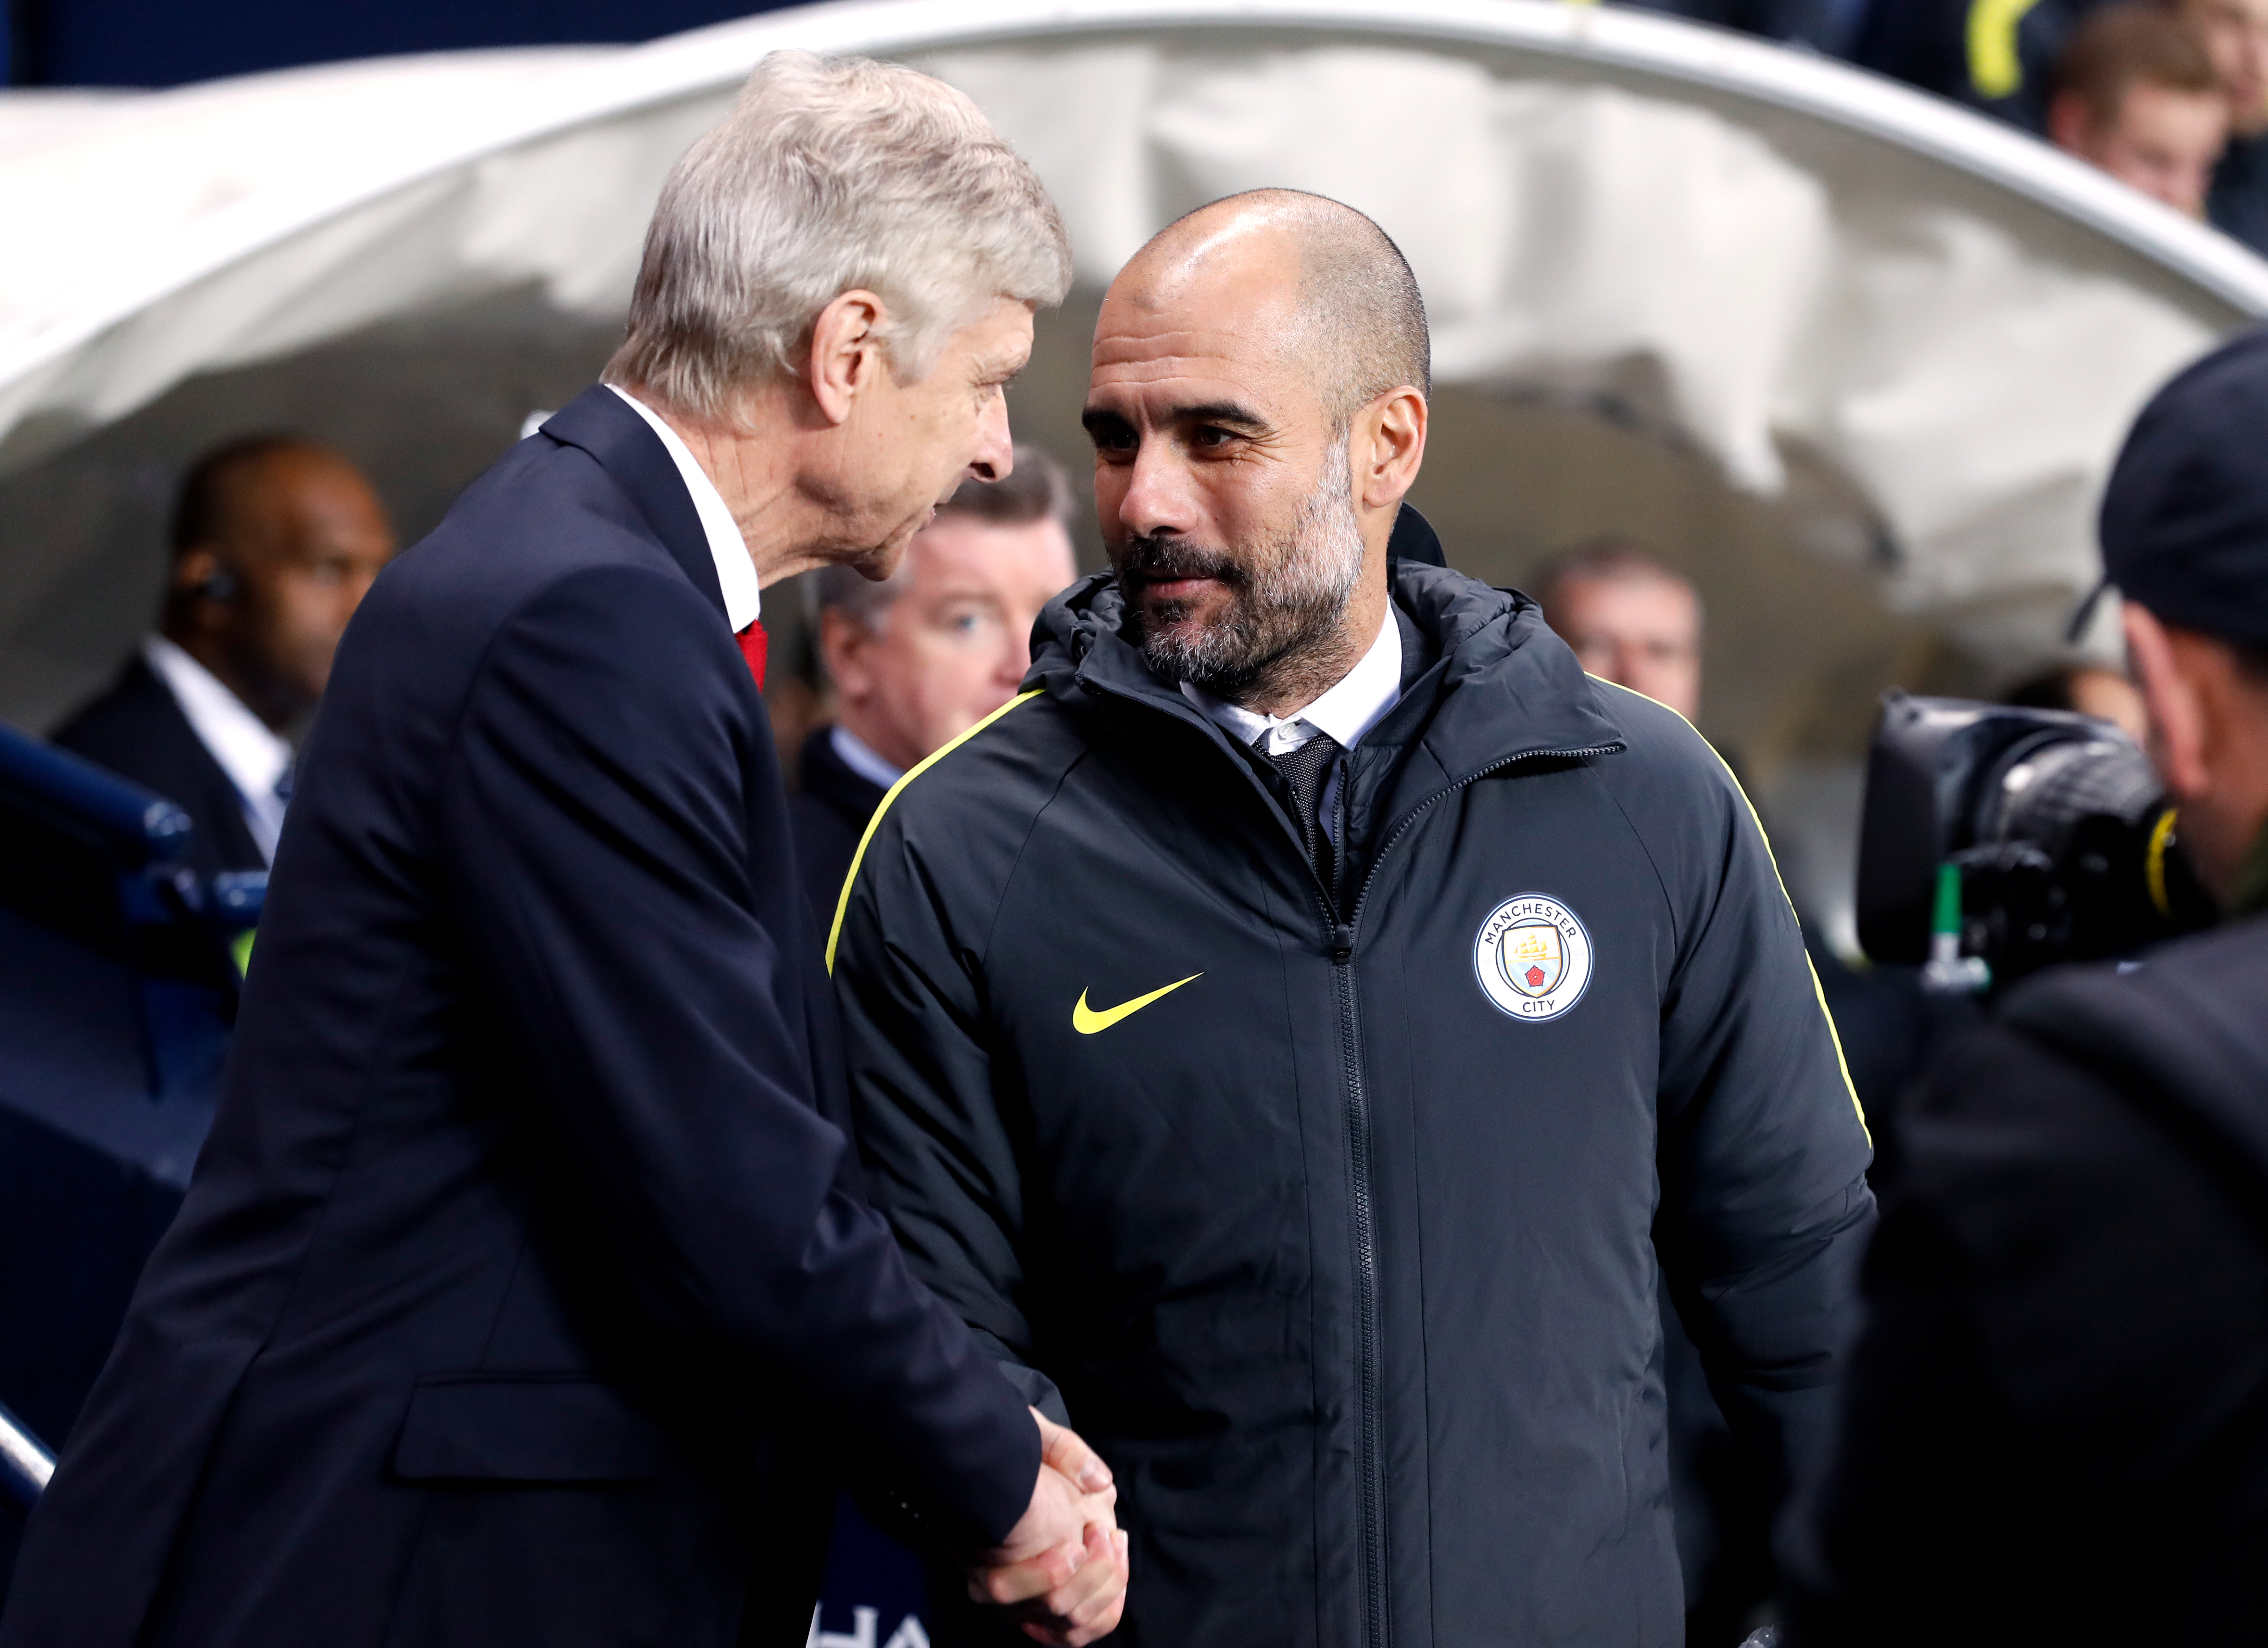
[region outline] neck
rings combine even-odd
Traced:
[[[194,629],[166,628],[160,632],[206,670],[272,731],[283,737],[309,706],[299,695],[270,681],[268,673],[239,658],[221,637]]]
[[[799,485],[799,430],[786,396],[763,389],[747,395],[738,423],[696,419],[671,408],[642,386],[624,386],[668,424],[688,447],[730,511],[755,568],[761,588],[841,557],[828,553],[830,519],[821,504]]]
[[[871,701],[845,701],[837,703],[836,722],[882,760],[905,772],[918,763],[925,754],[900,735],[878,715]]]

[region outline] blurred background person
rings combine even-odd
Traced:
[[[2050,70],[2081,19],[2102,0],[2031,0],[2013,5],[1998,0],[1876,0],[1867,7],[1850,56],[1862,66],[1987,112],[2037,132],[2044,129]]]
[[[157,632],[144,640],[109,688],[68,718],[53,741],[180,804],[196,825],[186,862],[199,873],[266,869],[274,851],[290,790],[293,743],[323,693],[346,623],[394,549],[394,532],[372,486],[354,465],[332,449],[286,434],[233,441],[200,460],[184,479],[172,521],[172,570]]]
[[[2230,109],[2231,137],[2213,179],[2207,210],[2214,224],[2264,255],[2268,255],[2268,0],[2177,0],[2176,13],[2194,30],[2211,59]]]
[[[1011,475],[998,482],[966,480],[911,542],[896,574],[878,583],[847,566],[825,567],[814,575],[821,657],[834,695],[836,720],[808,735],[799,754],[800,792],[789,798],[799,869],[822,926],[828,923],[865,826],[890,786],[907,771],[1010,700],[1029,667],[1031,628],[1042,607],[1076,578],[1070,530],[1076,502],[1064,466],[1040,447],[1018,444]]]
[[[1744,1637],[1774,1588],[1769,1534],[1777,1506],[1772,1485],[1745,1454],[1713,1397],[1699,1353],[1682,1324],[1665,1280],[1658,1296],[1663,1331],[1671,1494],[1686,1603],[1686,1637],[1692,1648],[1729,1648]],[[1591,674],[1644,694],[1692,721],[1699,715],[1704,608],[1693,584],[1648,551],[1623,538],[1595,539],[1546,563],[1530,579],[1547,622]]]
[[[2039,0],[2014,5],[1996,0],[1880,0],[1868,7],[1848,55],[1867,67],[1999,115],[2095,159],[2051,130],[2051,92],[2063,78],[2056,70],[2088,21],[2105,9],[2102,0]],[[2218,228],[2268,255],[2268,0],[2162,0],[2153,8],[2188,26],[2205,53],[2229,108],[2228,141],[2213,173],[2205,212]]]
[[[2179,375],[2142,413],[2111,477],[2101,518],[2106,576],[2124,598],[2124,630],[2150,721],[2149,751],[2178,813],[2183,849],[2228,918],[2218,930],[2165,945],[2137,962],[2055,969],[2012,993],[1990,1025],[1953,1048],[1906,1126],[1905,1161],[1864,1273],[1869,1314],[1845,1385],[1842,1436],[1814,1513],[1789,1529],[1793,1645],[2257,1642],[2268,1553],[2268,334],[2254,332]]]
[[[2204,217],[2209,188],[2230,131],[2229,105],[2211,56],[2187,23],[2170,11],[2143,4],[2118,4],[2095,11],[2080,24],[2055,64],[2047,113],[2047,133],[2057,146],[2188,216]]]
[[[1548,625],[1569,645],[1587,673],[1649,696],[1693,722],[1699,716],[1703,607],[1693,584],[1650,553],[1622,539],[1605,538],[1587,544],[1542,568],[1532,581]]]
[[[2013,706],[2061,710],[2078,713],[2110,722],[2139,745],[2147,738],[2146,711],[2140,695],[2130,680],[2119,671],[2097,664],[2079,663],[2059,666],[2031,677],[2005,695],[2004,702]]]
[[[1665,1288],[1660,1297],[1675,1534],[1687,1591],[1686,1640],[1695,1648],[1732,1648],[1762,1619],[1777,1584],[1770,1540],[1779,1497],[1740,1446],[1715,1400],[1699,1357]],[[1547,563],[1530,579],[1547,621],[1591,673],[1652,697],[1694,721],[1703,699],[1704,602],[1691,581],[1642,547],[1624,538],[1601,538]],[[1967,1003],[1938,1003],[1924,997],[1913,968],[1847,966],[1822,939],[1819,922],[1800,911],[1806,945],[1837,1029],[1848,1070],[1880,1147],[1901,1099],[1920,1074],[1931,1048],[1968,1020]],[[1737,771],[1737,756],[1720,751]]]

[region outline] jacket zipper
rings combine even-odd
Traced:
[[[1525,760],[1578,758],[1620,752],[1626,746],[1617,743],[1579,748],[1528,750],[1505,756],[1437,791],[1412,807],[1388,834],[1366,872],[1346,921],[1339,921],[1336,891],[1307,866],[1325,919],[1336,978],[1348,1106],[1350,1196],[1354,1250],[1358,1364],[1358,1460],[1363,1563],[1366,1648],[1388,1648],[1390,1631],[1386,1605],[1386,1530],[1378,1438],[1376,1264],[1369,1156],[1370,1134],[1358,1000],[1352,964],[1359,917],[1378,871],[1393,847],[1432,805],[1471,784]],[[1349,775],[1341,776],[1334,883],[1344,860]],[[1145,703],[1140,696],[1097,682],[1081,681],[1088,691],[1106,691],[1136,703]],[[1205,722],[1169,710],[1173,717],[1218,733]]]
[[[1352,967],[1359,917],[1378,871],[1395,844],[1439,800],[1484,777],[1522,761],[1543,758],[1572,758],[1610,754],[1625,747],[1618,744],[1577,749],[1523,752],[1484,767],[1422,800],[1395,826],[1366,869],[1346,921],[1339,921],[1335,891],[1317,882],[1329,931],[1330,953],[1336,977],[1348,1104],[1348,1144],[1356,1293],[1359,1466],[1364,1578],[1365,1642],[1367,1648],[1388,1648],[1391,1635],[1387,1601],[1387,1527],[1379,1437],[1376,1262],[1370,1162],[1370,1132],[1359,1003]],[[1347,830],[1345,799],[1350,778],[1341,777],[1337,864],[1343,864]]]

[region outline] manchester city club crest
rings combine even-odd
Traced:
[[[1532,1022],[1552,1019],[1572,1009],[1583,995],[1592,975],[1594,956],[1590,938],[1582,923],[1564,903],[1541,894],[1524,894],[1499,903],[1482,924],[1476,941],[1475,967],[1482,989],[1494,1004],[1509,1017]]]

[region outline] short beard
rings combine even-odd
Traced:
[[[1351,643],[1340,633],[1340,621],[1359,579],[1366,552],[1352,508],[1349,473],[1344,456],[1326,462],[1316,489],[1302,504],[1290,528],[1258,554],[1238,557],[1173,538],[1149,536],[1130,539],[1118,560],[1117,575],[1126,595],[1125,636],[1139,647],[1151,670],[1170,681],[1194,686],[1232,703],[1313,700],[1342,676],[1353,661]],[[1231,599],[1226,614],[1206,622],[1196,619],[1191,603],[1168,600],[1145,607],[1141,592],[1148,583],[1189,577],[1217,579]]]

